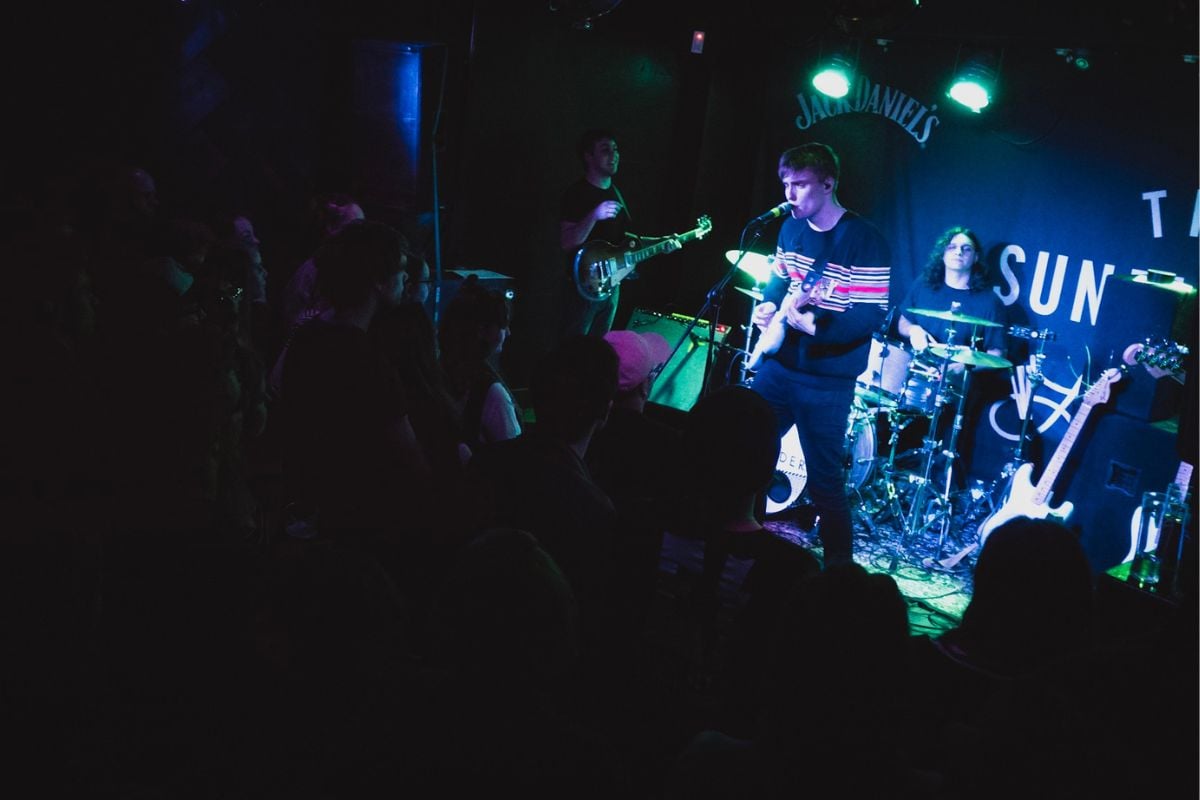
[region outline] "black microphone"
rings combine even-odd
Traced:
[[[770,221],[790,212],[791,206],[789,202],[784,202],[753,219],[749,224],[762,224]]]
[[[894,316],[898,308],[898,305],[891,307],[887,313],[881,326],[875,334],[873,334],[873,338],[882,341],[886,336],[891,327]]]

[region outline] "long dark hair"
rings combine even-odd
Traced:
[[[988,286],[987,267],[982,258],[982,247],[978,235],[972,230],[964,226],[955,226],[946,230],[935,243],[923,272],[922,279],[931,287],[940,287],[944,285],[945,271],[944,257],[946,248],[954,237],[960,234],[967,236],[976,250],[976,260],[973,265],[968,289],[973,292],[985,290]]]

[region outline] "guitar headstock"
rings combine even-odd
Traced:
[[[1182,361],[1190,352],[1186,346],[1172,341],[1147,339],[1143,342],[1131,344],[1123,351],[1122,361],[1128,365],[1142,364],[1155,379],[1176,375],[1182,371]]]
[[[1120,368],[1111,368],[1104,371],[1083,397],[1082,404],[1088,406],[1105,403],[1109,399],[1111,385],[1120,380],[1123,374]]]
[[[696,236],[697,239],[701,239],[711,231],[713,226],[711,219],[708,215],[703,215],[697,219]]]

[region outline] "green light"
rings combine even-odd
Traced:
[[[974,80],[956,80],[948,92],[949,96],[975,113],[979,113],[982,109],[990,104],[990,95],[988,89],[980,83]]]
[[[818,72],[812,79],[813,86],[826,95],[836,99],[844,97],[849,93],[850,81],[847,75],[842,69],[835,67],[829,67]]]

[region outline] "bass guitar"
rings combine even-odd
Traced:
[[[589,301],[598,302],[609,298],[620,282],[636,269],[639,263],[654,256],[674,251],[684,244],[701,239],[712,230],[712,222],[706,214],[697,220],[697,227],[690,231],[663,240],[647,247],[635,250],[623,249],[601,240],[586,243],[576,254],[573,264],[574,281],[579,294]]]
[[[1083,397],[1080,406],[1036,485],[1031,482],[1033,463],[1027,462],[1018,467],[1003,495],[1002,504],[985,519],[978,529],[980,547],[986,542],[986,538],[999,526],[1017,517],[1026,516],[1037,519],[1052,517],[1065,521],[1073,511],[1073,503],[1065,502],[1055,508],[1050,506],[1053,485],[1080,431],[1094,406],[1108,401],[1111,385],[1121,378],[1123,372],[1114,368],[1105,371]]]
[[[766,356],[777,352],[784,340],[786,332],[786,314],[788,308],[800,309],[806,306],[818,304],[832,295],[837,282],[831,278],[824,276],[814,278],[810,276],[798,288],[790,290],[781,302],[778,310],[761,333],[753,350],[747,358],[745,366],[747,370],[756,370]]]

